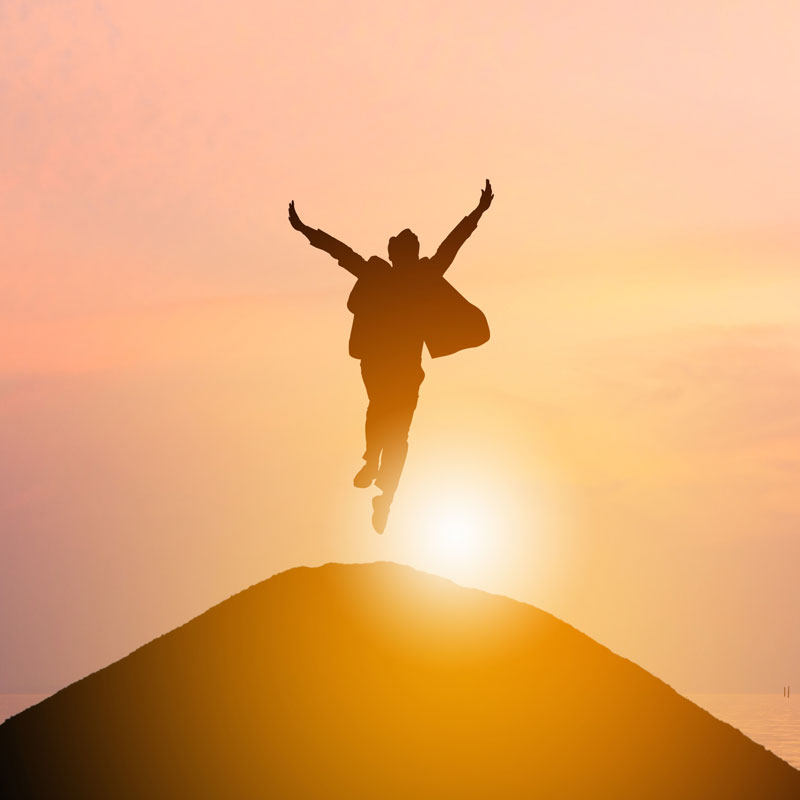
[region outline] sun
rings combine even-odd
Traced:
[[[463,575],[479,571],[494,560],[498,526],[502,526],[502,515],[501,510],[488,492],[477,491],[475,487],[461,487],[457,489],[446,490],[426,498],[421,509],[421,544],[424,548],[423,559],[439,572]]]
[[[450,563],[465,565],[478,560],[487,545],[486,536],[490,523],[490,513],[483,498],[477,498],[466,495],[456,496],[452,494],[432,502],[428,511],[426,525],[428,537],[433,555],[446,559]]]
[[[546,586],[559,578],[563,537],[554,533],[564,528],[561,498],[551,488],[548,474],[529,454],[498,448],[493,441],[485,444],[440,438],[446,444],[416,453],[393,506],[385,536],[370,541],[375,558],[394,560],[450,579],[462,584],[493,591],[511,592],[515,587]]]

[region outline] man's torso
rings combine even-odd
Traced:
[[[401,363],[420,363],[424,339],[425,317],[424,309],[425,293],[425,269],[428,259],[420,259],[418,265],[400,270],[395,269],[381,259],[374,257],[368,261],[369,271],[357,281],[348,301],[348,308],[355,314],[350,339],[350,355],[358,359],[383,360]]]

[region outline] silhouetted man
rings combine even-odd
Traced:
[[[466,301],[443,277],[461,246],[476,228],[478,220],[494,199],[488,179],[476,208],[457,225],[441,244],[433,257],[419,257],[419,240],[411,230],[405,229],[388,241],[388,254],[391,264],[376,256],[365,259],[343,243],[321,230],[311,228],[300,221],[292,200],[289,206],[289,220],[294,228],[304,234],[312,245],[327,252],[358,279],[346,305],[354,315],[349,346],[350,356],[361,360],[361,370],[369,401],[366,415],[364,465],[354,478],[354,486],[364,489],[374,483],[384,493],[373,498],[373,526],[378,533],[383,532],[407,454],[409,430],[424,375],[421,365],[422,345],[426,344],[433,358],[482,344],[489,339],[488,323],[481,311]]]

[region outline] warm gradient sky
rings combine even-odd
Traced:
[[[4,1],[0,5],[0,525],[0,692],[53,689],[99,667],[250,584],[296,564],[383,559],[402,561],[528,601],[556,614],[684,691],[771,691],[800,678],[800,274],[800,6],[794,0],[557,2],[322,2]],[[370,532],[368,496],[349,484],[361,461],[364,397],[356,362],[347,357],[349,275],[288,227],[285,208],[292,197],[306,222],[330,230],[365,254],[384,253],[388,236],[410,225],[427,253],[477,201],[484,178],[493,179],[496,201],[448,275],[488,316],[494,336],[485,347],[426,364],[407,468],[385,538]],[[476,550],[464,553],[442,537],[455,508],[467,509]]]

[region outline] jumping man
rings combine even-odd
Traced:
[[[488,323],[481,311],[466,301],[443,277],[462,245],[475,229],[480,218],[493,200],[491,184],[487,179],[478,204],[445,239],[432,257],[419,258],[419,240],[411,230],[405,229],[388,241],[389,263],[376,255],[366,260],[346,245],[319,229],[312,229],[301,221],[292,201],[289,206],[289,219],[292,226],[306,236],[312,246],[324,250],[358,279],[346,304],[354,316],[349,345],[350,355],[361,361],[361,371],[369,401],[366,415],[364,464],[353,480],[355,487],[368,488],[373,482],[384,493],[373,498],[372,525],[378,533],[383,533],[407,454],[409,429],[417,403],[419,387],[424,377],[421,362],[423,342],[427,345],[430,355],[437,357],[482,344],[489,339]]]

